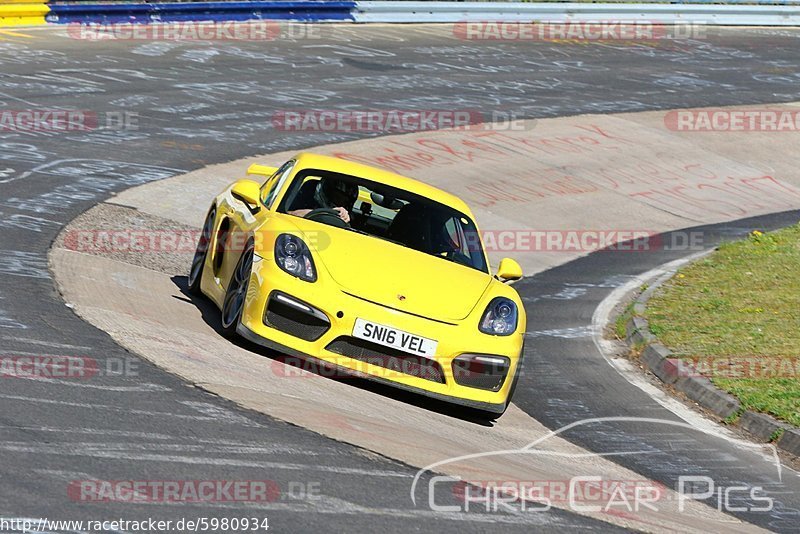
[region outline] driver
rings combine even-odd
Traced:
[[[334,210],[344,222],[349,223],[351,211],[358,197],[358,188],[355,184],[330,178],[322,177],[314,187],[302,187],[293,203],[294,209],[287,212],[295,216],[304,217],[315,209],[325,208]]]

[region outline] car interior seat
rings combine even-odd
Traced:
[[[387,238],[405,245],[411,248],[427,252],[430,244],[429,242],[427,218],[424,207],[417,204],[409,203],[401,208],[395,216],[387,231]]]

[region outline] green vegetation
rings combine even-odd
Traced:
[[[625,340],[627,336],[627,323],[634,315],[633,307],[635,303],[632,302],[627,305],[623,311],[616,317],[614,329],[615,334],[620,340]]]
[[[779,231],[767,233],[755,231],[745,240],[721,245],[713,254],[681,270],[648,302],[646,314],[652,332],[680,358],[699,359],[714,384],[738,397],[745,408],[761,411],[800,427],[800,224]]]

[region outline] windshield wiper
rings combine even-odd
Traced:
[[[477,269],[472,263],[466,263],[462,261],[459,261],[455,258],[451,258],[447,256],[430,252],[425,252],[425,253],[434,257],[440,258],[450,262],[470,268]]]

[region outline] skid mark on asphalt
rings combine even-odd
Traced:
[[[39,432],[71,434],[102,435],[122,437],[135,438],[158,440],[170,440],[184,438],[183,436],[176,436],[158,433],[130,431],[84,427],[82,428],[67,428],[48,426],[14,425],[0,425],[0,431],[19,430],[33,432]]]
[[[240,424],[246,426],[260,427],[262,426],[242,415],[217,405],[203,402],[189,401],[180,401],[180,403],[216,420],[224,421],[230,424]]]
[[[120,393],[125,392],[132,392],[136,393],[145,392],[169,392],[173,389],[161,385],[150,383],[142,383],[132,386],[120,386],[102,385],[85,383],[67,379],[56,379],[33,376],[20,376],[14,375],[6,371],[2,375],[17,378],[23,380],[29,380],[34,382],[60,386],[86,388]],[[18,351],[13,351],[14,356],[22,355],[43,356],[38,354]]]
[[[548,337],[552,337],[568,339],[591,337],[594,335],[595,331],[593,326],[582,326],[578,327],[574,327],[527,332],[524,335],[529,338]]]
[[[218,445],[210,446],[206,444],[196,445],[189,443],[141,443],[93,441],[89,442],[68,442],[61,445],[49,445],[42,450],[55,450],[59,447],[66,449],[77,447],[88,451],[97,450],[105,450],[110,452],[133,451],[180,452],[191,453],[196,452],[214,454],[228,454],[239,455],[254,454],[261,455],[280,454],[314,456],[318,456],[318,452],[301,450],[291,445],[260,446],[256,445]],[[0,447],[6,446],[10,448],[23,447],[28,442],[0,441]]]
[[[131,413],[152,416],[161,416],[169,418],[173,418],[202,421],[216,421],[216,417],[189,415],[145,410],[131,409],[126,407],[122,407],[95,403],[82,403],[51,399],[38,398],[14,395],[0,394],[0,398],[36,403],[75,407],[91,409],[104,409],[127,413]],[[235,422],[232,424],[239,424]]]
[[[570,300],[581,297],[586,294],[588,288],[582,287],[566,287],[557,293],[549,295],[543,295],[539,297],[543,299],[560,300]]]
[[[318,512],[323,514],[370,515],[404,518],[420,518],[452,521],[524,525],[553,525],[554,519],[551,515],[536,513],[530,514],[510,513],[447,512],[428,510],[390,508],[363,506],[341,498],[319,493],[305,499],[289,498],[292,502],[226,502],[198,502],[178,501],[156,502],[147,499],[146,495],[138,494],[139,499],[132,500],[131,504],[160,507],[165,506],[187,508],[201,507],[205,509],[238,510],[283,511],[298,513]],[[103,479],[82,471],[77,471],[50,469],[36,469],[35,472],[69,484],[77,480],[99,482]],[[563,521],[563,526],[567,528],[567,523]]]
[[[311,471],[324,472],[343,475],[355,475],[382,478],[400,478],[411,479],[412,475],[398,471],[380,470],[372,470],[346,467],[290,463],[286,462],[257,461],[222,458],[201,457],[161,454],[144,454],[126,453],[122,451],[108,451],[103,447],[76,448],[73,444],[60,445],[54,444],[32,444],[24,442],[16,443],[0,442],[0,450],[11,452],[22,452],[28,454],[48,454],[71,457],[84,457],[101,458],[126,462],[132,461],[173,463],[212,466],[241,467],[249,468],[294,471]]]
[[[263,453],[314,456],[342,456],[342,452],[334,448],[318,447],[313,448],[309,447],[298,448],[295,443],[281,444],[274,444],[267,447],[260,441],[231,440],[223,439],[201,438],[150,432],[142,432],[89,427],[77,428],[46,426],[20,425],[0,425],[0,433],[9,433],[16,430],[38,433],[50,433],[66,435],[81,435],[96,436],[101,435],[110,437],[133,438],[155,441],[174,441],[180,445],[166,444],[166,448],[182,447],[180,450],[199,450],[203,447],[210,445],[206,450],[215,452],[224,451],[231,451],[242,454],[259,452]],[[154,443],[146,445],[156,449],[162,444]],[[139,445],[133,446],[129,440],[126,444],[135,450]],[[191,445],[184,445],[179,443],[190,441]]]

